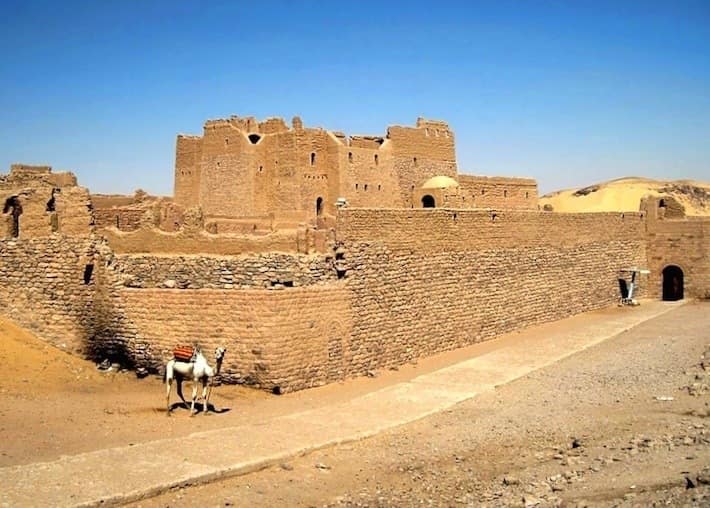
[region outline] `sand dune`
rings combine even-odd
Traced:
[[[646,195],[668,195],[673,197],[683,204],[688,215],[710,216],[710,182],[703,182],[691,180],[680,180],[668,181],[637,177],[626,177],[577,189],[562,190],[544,195],[539,200],[540,206],[551,205],[554,212],[615,212],[638,211],[641,198]]]

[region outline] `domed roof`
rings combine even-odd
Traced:
[[[426,181],[422,186],[422,189],[441,189],[453,187],[457,187],[460,185],[454,179],[446,176],[435,176]]]

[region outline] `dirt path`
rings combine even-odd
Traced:
[[[456,407],[451,411],[430,417],[361,442],[319,451],[264,471],[208,485],[179,489],[133,505],[145,507],[174,506],[493,506],[599,506],[710,506],[710,445],[708,372],[699,365],[705,352],[710,370],[710,303],[689,304],[597,346]]]

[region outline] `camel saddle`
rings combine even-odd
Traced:
[[[174,359],[177,361],[188,362],[192,361],[195,353],[194,347],[190,346],[176,346],[173,350]]]

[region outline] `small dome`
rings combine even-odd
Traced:
[[[457,187],[460,185],[454,179],[446,176],[436,176],[431,178],[424,183],[421,188],[424,189],[443,189],[453,187]]]

